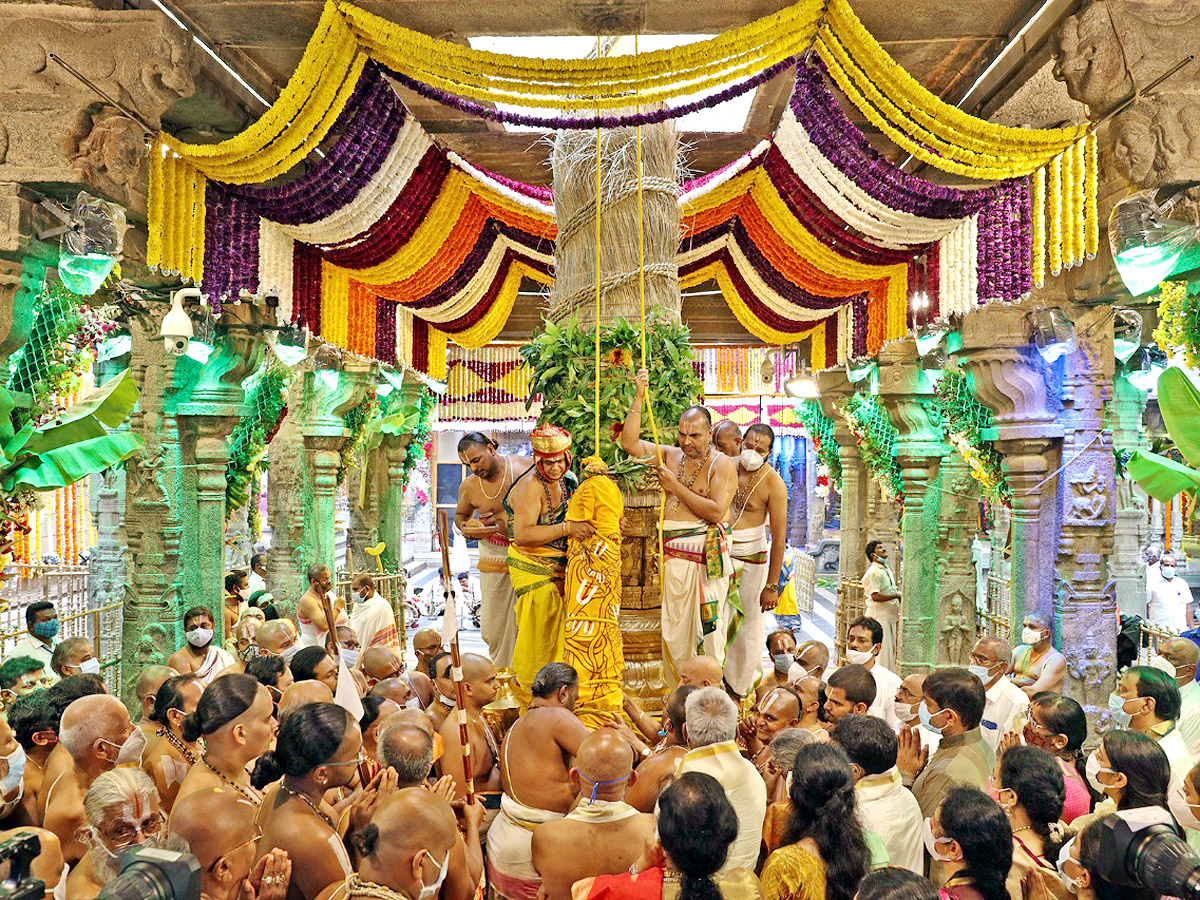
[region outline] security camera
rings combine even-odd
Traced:
[[[183,308],[184,298],[200,299],[200,289],[192,287],[175,291],[172,296],[171,308],[163,319],[160,331],[166,353],[179,357],[186,353],[190,339],[194,333],[193,323]]]

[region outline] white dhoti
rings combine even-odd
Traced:
[[[662,637],[665,675],[672,686],[677,682],[682,665],[693,656],[700,654],[714,656],[723,666],[727,640],[721,624],[730,574],[732,569],[724,525],[708,527],[705,523],[668,520],[663,523],[665,559],[662,564]]]
[[[730,534],[730,553],[739,604],[726,603],[719,631],[725,633],[730,642],[727,648],[724,668],[726,681],[732,690],[740,696],[747,695],[762,675],[764,651],[764,619],[760,604],[760,596],[766,584],[768,565],[768,544],[765,524],[751,528],[735,529]],[[734,589],[731,582],[730,601],[734,599]]]
[[[900,601],[875,602],[868,599],[865,604],[865,615],[879,621],[883,630],[883,640],[880,653],[877,659],[878,664],[891,671],[896,671],[896,649],[898,645],[898,634],[900,614]]]
[[[512,900],[536,900],[542,880],[532,863],[532,833],[537,825],[563,818],[563,813],[528,807],[505,794],[501,796],[500,809],[488,832],[487,845],[488,897]]]
[[[515,613],[516,596],[509,575],[507,560],[507,540],[502,545],[486,539],[478,541],[481,600],[480,618],[481,636],[487,645],[492,662],[498,668],[512,668],[517,629]]]

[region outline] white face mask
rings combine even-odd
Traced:
[[[1174,679],[1179,677],[1177,668],[1171,662],[1161,655],[1155,655],[1150,662],[1150,666],[1163,672]]]
[[[1060,850],[1056,863],[1057,868],[1061,879],[1066,889],[1070,894],[1074,895],[1078,893],[1078,886],[1075,880],[1066,871],[1064,865],[1066,860],[1071,858],[1071,849],[1075,842],[1076,838],[1072,837]]]
[[[101,670],[100,661],[96,658],[92,658],[79,664],[80,674],[98,675]]]
[[[1176,790],[1172,791],[1168,799],[1168,808],[1183,828],[1195,831],[1200,831],[1200,819],[1196,811],[1199,804],[1194,805],[1187,802],[1185,789],[1181,784]]]
[[[971,663],[968,667],[968,671],[977,677],[986,686],[992,678],[991,670],[987,667]]]
[[[1026,626],[1022,630],[1022,642],[1030,646],[1035,645],[1042,640],[1042,631],[1030,628]]]
[[[214,634],[214,629],[210,628],[195,628],[185,632],[185,637],[189,644],[197,648],[202,648],[208,646],[212,641]]]
[[[907,704],[897,703],[895,706],[895,713],[902,723],[909,724],[918,718],[918,713],[916,709],[917,704]]]
[[[1169,580],[1174,577],[1177,568],[1174,566],[1161,565],[1160,568],[1163,578]]]
[[[22,788],[26,759],[25,749],[18,742],[16,748],[12,753],[3,758],[8,764],[7,773],[0,781],[0,797],[7,797],[12,793]],[[20,798],[19,792],[16,799]]]
[[[873,659],[874,655],[873,650],[863,651],[860,650],[846,649],[846,656],[849,663],[860,665],[865,665]]]
[[[951,857],[945,855],[938,851],[937,844],[941,842],[949,842],[948,838],[936,838],[932,831],[931,818],[924,818],[924,842],[927,850],[932,858],[941,862],[946,862],[953,861]]]
[[[440,866],[438,875],[434,883],[430,885],[422,885],[417,900],[429,900],[437,896],[443,883],[447,877],[450,851],[447,851],[446,857]]]
[[[755,450],[748,448],[742,450],[739,456],[739,462],[742,468],[749,472],[753,472],[759,469],[765,461],[763,457]]]
[[[290,664],[291,659],[298,653],[301,648],[298,641],[280,650],[278,655],[286,662]]]
[[[243,600],[248,601],[251,594],[251,591],[249,587],[245,587],[238,590],[238,596]]]
[[[358,663],[360,651],[358,649],[346,648],[341,648],[340,653],[342,658],[345,662],[347,667],[352,667]]]
[[[1099,781],[1097,776],[1101,773],[1116,774],[1114,770],[1102,766],[1095,751],[1088,757],[1085,767],[1085,774],[1090,784],[1097,793],[1102,795],[1106,795],[1108,790],[1112,789],[1112,785],[1107,785]]]

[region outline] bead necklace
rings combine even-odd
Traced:
[[[732,520],[731,528],[737,524],[745,510],[747,504],[758,484],[765,475],[766,465],[759,469],[758,475],[753,475],[745,488],[739,487],[735,492],[733,500],[733,506],[739,509],[737,516]],[[743,471],[740,462],[738,466],[739,471]]]
[[[687,461],[686,455],[682,455],[680,463],[677,470],[677,476],[683,488],[690,490],[693,484],[696,480],[701,470],[705,468],[705,464],[708,462],[711,455],[711,445],[706,450],[704,455],[690,477],[685,479],[684,474]]]
[[[167,728],[161,726],[155,731],[156,735],[165,738],[169,744],[181,754],[190,766],[195,765],[197,758],[196,754]]]
[[[252,788],[244,787],[228,777],[214,766],[209,760],[206,754],[201,760],[205,766],[223,782],[240,794],[256,806],[260,806],[262,802],[262,795]]]
[[[352,874],[346,881],[346,897],[350,900],[357,898],[378,898],[378,900],[408,900],[405,896],[382,885],[362,879],[358,874]]]
[[[553,513],[556,507],[551,495],[550,486],[551,482],[545,478],[538,471],[537,476],[542,485],[547,507],[547,514]],[[561,481],[560,483],[560,498],[561,496]]]
[[[288,793],[288,794],[301,800],[308,806],[311,811],[325,821],[332,831],[337,832],[337,828],[335,822],[322,810],[305,795],[292,789],[282,782],[280,782],[281,789]]]
[[[481,491],[486,499],[493,500],[497,498],[503,491],[505,485],[511,476],[511,458],[506,458],[505,474],[502,477],[500,487],[495,495],[488,495],[483,485],[485,484],[484,479],[480,478]]]

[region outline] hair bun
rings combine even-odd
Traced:
[[[201,736],[202,731],[198,713],[193,713],[185,715],[181,722],[180,729],[183,740],[188,743],[192,743],[198,740]]]

